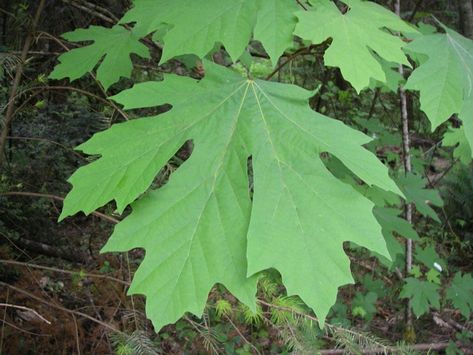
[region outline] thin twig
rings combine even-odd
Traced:
[[[34,141],[43,142],[58,146],[72,153],[76,156],[82,160],[86,161],[87,159],[85,158],[80,154],[75,151],[71,148],[64,145],[58,142],[44,138],[32,137],[11,136],[7,136],[7,139],[12,140],[19,140]]]
[[[109,280],[115,282],[120,283],[126,286],[130,286],[130,282],[123,280],[110,276],[91,273],[85,273],[81,271],[75,271],[65,270],[57,268],[28,263],[24,262],[17,261],[11,260],[6,260],[0,259],[0,264],[13,265],[30,268],[50,271],[64,274],[73,275],[81,275],[92,278]]]
[[[45,337],[49,337],[52,335],[48,334],[41,334],[29,331],[16,326],[16,325],[9,322],[5,320],[2,320],[4,326],[5,325],[6,325],[21,332],[35,336]],[[1,347],[0,349],[1,351]]]
[[[260,352],[255,345],[250,342],[242,333],[239,329],[234,323],[229,316],[225,315],[225,317],[239,335],[242,340],[254,350],[256,354],[261,354]]]
[[[23,289],[21,289],[10,284],[0,281],[0,286],[6,287],[14,291],[29,297],[37,301],[47,305],[58,310],[63,311],[67,313],[73,314],[77,316],[85,318],[106,328],[113,332],[126,336],[126,334],[113,326],[109,324],[99,320],[89,315],[82,312],[68,309],[62,306],[45,300]]]
[[[284,62],[281,63],[267,76],[265,80],[269,80],[283,68],[297,57],[300,55],[303,55],[310,54],[312,49],[314,48],[313,46],[309,46],[309,47],[300,48],[295,52],[289,55]]]
[[[296,0],[297,4],[301,7],[306,11],[309,9],[299,0]]]
[[[32,197],[47,198],[60,201],[64,201],[64,198],[62,197],[50,194],[46,194],[30,192],[6,192],[4,193],[0,193],[0,196],[21,196]],[[114,224],[118,224],[120,222],[118,219],[96,211],[95,211],[91,213],[91,214],[108,221]]]
[[[16,305],[5,303],[0,303],[0,307],[6,307],[18,309],[31,312],[34,314],[41,320],[49,325],[51,324],[51,322],[45,318],[35,310],[25,306]]]
[[[32,55],[49,56],[57,56],[63,54],[59,52],[52,52],[40,51],[36,51],[30,50],[29,52],[28,50],[28,55]],[[5,53],[7,54],[20,55],[21,53],[21,51],[6,51],[8,52],[4,52],[1,54]]]
[[[131,302],[135,327],[136,330],[139,330],[139,325],[137,317],[135,304],[134,297],[133,295],[130,295]],[[129,252],[127,252],[126,255],[126,261],[128,274],[128,278],[129,284],[131,284],[132,278],[131,268],[130,267]]]
[[[1,332],[0,341],[0,353],[3,353],[4,332],[5,329],[6,319],[7,308],[5,307],[3,315],[3,320]],[[6,295],[6,302],[10,301],[9,300],[9,291],[7,288]]]
[[[77,354],[80,355],[81,355],[80,347],[79,332],[79,331],[76,318],[74,314],[71,314],[71,315],[73,319],[75,330],[76,342],[77,350]]]
[[[61,0],[62,2],[70,5],[99,18],[113,25],[115,24],[115,21],[101,13],[85,6],[78,4],[74,1],[68,0]]]
[[[96,10],[105,14],[111,18],[113,20],[118,23],[119,22],[119,18],[115,16],[112,12],[105,8],[95,4],[88,2],[84,0],[75,0],[83,4],[88,7]]]
[[[93,98],[115,109],[122,115],[124,119],[128,120],[128,115],[121,110],[111,101],[103,98],[99,96],[85,90],[70,86],[33,86],[35,87],[26,88],[16,95],[13,99],[14,100],[25,93],[30,91],[39,90],[38,94],[47,90],[67,90],[74,91]],[[12,101],[10,98],[10,102]]]

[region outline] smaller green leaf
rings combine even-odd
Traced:
[[[473,278],[471,274],[466,274],[462,275],[461,272],[457,272],[450,286],[447,290],[446,295],[447,299],[451,301],[454,306],[459,309],[463,316],[469,318],[473,311]]]
[[[473,140],[473,90],[472,86],[473,78],[473,41],[442,25],[445,32],[444,34],[439,33],[421,36],[417,38],[405,48],[406,52],[415,54],[416,59],[420,61],[420,66],[412,73],[407,82],[406,89],[420,91],[420,99],[421,107],[428,117],[432,125],[432,129],[436,129],[441,124],[448,120],[454,114],[458,114],[463,121],[466,139],[472,144]]]
[[[411,305],[414,313],[418,318],[429,311],[429,307],[432,307],[436,309],[440,309],[440,304],[439,285],[426,281],[422,281],[415,278],[407,278],[404,286],[400,294],[400,298],[407,298],[411,300]]]
[[[332,37],[332,41],[324,56],[324,60],[327,66],[339,67],[345,79],[350,82],[358,92],[369,86],[371,78],[386,83],[386,74],[381,65],[377,60],[374,53],[388,61],[408,65],[410,65],[401,49],[405,44],[400,38],[388,32],[386,28],[396,31],[417,32],[392,12],[373,2],[356,0],[343,0],[349,7],[347,12],[342,14],[334,2],[326,0],[311,0],[313,7],[308,11],[302,11],[295,13],[299,20],[294,33],[298,36],[315,44],[321,43]]]
[[[74,31],[63,34],[62,37],[72,42],[94,42],[92,44],[77,48],[63,54],[59,58],[60,64],[57,65],[49,77],[52,79],[60,79],[68,77],[72,81],[81,77],[94,69],[99,61],[103,58],[97,70],[97,78],[103,85],[106,90],[122,77],[130,77],[133,68],[130,54],[135,53],[144,58],[149,58],[149,52],[146,46],[140,43],[138,38],[133,31],[130,31],[121,26],[117,25],[111,28],[107,28],[98,26],[92,26],[86,29],[78,29]]]

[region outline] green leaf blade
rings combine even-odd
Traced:
[[[93,41],[93,43],[84,47],[73,49],[59,57],[60,64],[58,64],[50,75],[50,79],[61,79],[67,77],[72,81],[78,79],[88,72],[92,71],[100,60],[103,58],[102,62],[98,65],[97,78],[103,85],[106,90],[113,84],[117,82],[121,77],[130,77],[132,70],[132,62],[129,54],[134,53],[144,58],[149,58],[149,52],[146,46],[140,43],[138,37],[131,31],[117,25],[111,28],[107,28],[96,26],[92,26],[86,29],[80,29],[64,34],[63,37],[70,41],[75,42]]]
[[[385,27],[398,31],[412,31],[414,30],[391,12],[374,3],[355,0],[345,1],[350,7],[346,14],[342,14],[333,2],[326,0],[313,0],[313,10],[295,13],[299,20],[294,34],[315,44],[321,43],[332,37],[332,42],[324,57],[326,65],[330,66],[339,67],[344,77],[358,92],[367,87],[372,79],[382,82],[386,82],[386,75],[381,65],[374,56],[373,51],[385,60],[401,64],[410,65],[401,49],[404,45],[401,39],[386,32]],[[371,21],[365,21],[368,16]]]

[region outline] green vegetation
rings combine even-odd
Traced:
[[[467,353],[473,343],[473,166],[473,42],[467,26],[473,7],[439,0],[433,7],[420,1],[396,1],[393,13],[389,1],[273,0],[135,0],[131,3],[78,0],[24,1],[0,7],[3,27],[0,55],[2,70],[0,96],[0,284],[0,353],[112,353],[123,354],[192,353],[265,354],[312,353],[336,348],[345,353]]]

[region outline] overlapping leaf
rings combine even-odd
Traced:
[[[321,43],[332,37],[332,43],[324,55],[325,65],[339,67],[345,79],[350,82],[358,92],[369,86],[371,79],[386,83],[386,74],[381,64],[377,59],[374,53],[387,61],[409,65],[408,61],[401,49],[404,45],[403,41],[398,37],[388,32],[386,28],[397,31],[413,32],[413,29],[393,13],[386,9],[372,2],[356,0],[343,0],[349,7],[346,13],[342,14],[333,1],[326,0],[311,0],[313,7],[308,11],[302,11],[295,13],[299,20],[294,33],[301,38],[311,41],[315,44]]]
[[[185,141],[192,139],[194,148],[190,158],[174,173],[164,187],[148,193],[134,204],[132,214],[117,226],[104,251],[123,251],[138,247],[146,248],[146,257],[136,274],[130,291],[147,295],[147,311],[157,328],[174,321],[186,311],[198,314],[203,310],[209,290],[216,283],[222,283],[243,302],[250,305],[254,302],[255,274],[269,268],[276,268],[281,274],[289,295],[296,294],[315,310],[322,322],[336,298],[337,287],[352,282],[348,259],[343,250],[343,242],[351,241],[389,257],[379,226],[372,213],[373,203],[330,174],[318,154],[328,152],[337,157],[363,181],[400,194],[398,188],[388,176],[386,168],[368,151],[362,147],[370,138],[342,124],[312,111],[308,105],[309,92],[295,86],[245,79],[229,70],[206,63],[206,78],[199,82],[188,78],[169,75],[161,82],[140,84],[114,98],[127,108],[146,107],[169,103],[174,108],[160,116],[125,122],[97,135],[78,148],[89,154],[100,154],[99,159],[77,171],[70,180],[74,186],[66,199],[62,218],[81,210],[87,213],[115,198],[120,210],[146,190],[160,169]],[[251,157],[254,193],[251,201],[247,160]]]
[[[171,2],[164,0],[135,0],[134,6],[120,22],[124,23],[131,22],[135,23],[135,30],[143,36],[158,30],[165,23],[172,26],[168,32],[162,37],[165,43],[162,60],[166,61],[176,56],[193,53],[201,58],[213,49],[216,43],[222,43],[231,57],[235,60],[239,58],[248,44],[254,30],[255,39],[261,41],[274,63],[286,48],[292,45],[292,33],[294,29],[296,20],[293,14],[298,9],[294,0],[208,0],[204,2],[189,0],[179,0]]]
[[[427,115],[434,129],[447,120],[454,114],[458,114],[464,123],[464,133],[471,146],[473,145],[473,42],[445,26],[445,34],[436,34],[421,36],[406,47],[406,51],[428,56],[412,74],[406,84],[406,88],[420,91],[421,108]]]
[[[92,41],[94,43],[80,48],[73,49],[59,57],[60,64],[58,64],[50,75],[50,79],[61,79],[67,77],[74,80],[93,70],[101,59],[103,59],[98,68],[97,73],[97,78],[103,85],[107,89],[122,77],[129,77],[132,71],[132,62],[130,56],[131,53],[135,53],[143,57],[149,57],[149,52],[146,46],[139,42],[139,38],[135,33],[120,26],[116,26],[109,28],[96,26],[92,26],[86,29],[80,29],[61,35],[67,40],[73,42],[88,42]]]

